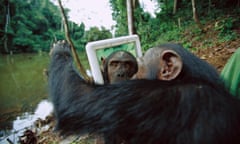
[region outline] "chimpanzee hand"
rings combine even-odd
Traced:
[[[58,42],[54,43],[52,49],[50,51],[49,55],[53,57],[57,55],[66,56],[68,57],[72,55],[71,54],[70,45],[64,40],[60,41],[56,41]]]

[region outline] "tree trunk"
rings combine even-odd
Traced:
[[[173,14],[177,14],[176,13],[178,6],[178,0],[174,0],[174,3]]]
[[[192,0],[192,4],[193,14],[193,18],[197,25],[201,30],[203,30],[202,26],[199,20],[196,8],[195,4],[195,0]]]
[[[166,7],[167,13],[168,11],[168,0],[164,0],[164,2]]]
[[[208,12],[210,15],[211,11],[211,4],[212,4],[211,0],[209,0],[208,3]]]
[[[4,49],[6,53],[9,53],[8,44],[8,29],[10,21],[10,6],[8,0],[7,2],[6,19],[5,28],[4,43]]]
[[[128,25],[128,31],[129,35],[136,34],[135,28],[134,25],[134,17],[133,16],[134,12],[132,11],[134,11],[133,6],[134,3],[135,5],[135,0],[129,0],[125,1],[127,2],[127,11]]]

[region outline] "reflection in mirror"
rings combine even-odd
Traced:
[[[136,57],[141,57],[142,55],[142,53],[139,38],[137,35],[129,35],[131,36],[127,36],[109,39],[92,42],[89,42],[86,47],[86,50],[90,66],[92,75],[95,82],[95,83],[102,84],[104,83],[103,77],[100,66],[101,60],[101,58],[105,58],[110,54],[115,51],[120,50],[125,50],[131,53]]]
[[[126,50],[128,49],[114,49],[110,54],[104,57],[105,56],[100,56],[101,61],[100,65],[104,81],[104,84],[108,84],[108,83],[112,84],[131,79],[132,76],[137,72],[138,68],[136,57],[129,51]],[[133,44],[131,45],[121,45],[125,47],[122,48],[130,48],[125,46],[134,46]]]
[[[117,51],[123,50],[126,51],[130,52],[130,53],[136,57],[135,46],[136,45],[132,42],[130,43],[128,43],[112,47],[103,49],[100,49],[96,50],[97,57],[98,59],[98,61],[101,65],[101,59],[104,58],[108,57],[112,52]]]

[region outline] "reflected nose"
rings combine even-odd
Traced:
[[[125,74],[123,73],[118,73],[117,76],[120,77],[125,77]]]

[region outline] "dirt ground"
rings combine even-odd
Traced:
[[[231,56],[237,49],[238,48],[240,48],[240,39],[232,41],[231,42],[217,43],[213,46],[203,49],[199,49],[195,52],[194,53],[202,59],[206,60],[209,63],[215,67],[218,71],[218,72],[222,72],[221,71],[227,62],[228,60]]]
[[[209,63],[215,67],[218,71],[218,72],[222,72],[221,71],[233,53],[239,48],[240,48],[240,26],[238,29],[232,30],[237,33],[238,37],[237,39],[226,41],[221,40],[218,36],[218,32],[214,30],[214,26],[216,22],[212,22],[212,23],[207,24],[203,27],[205,32],[200,36],[193,35],[191,31],[185,31],[184,35],[185,39],[185,41],[191,42],[191,46],[194,50],[193,53],[202,59],[206,60]],[[197,39],[195,38],[198,37]]]

